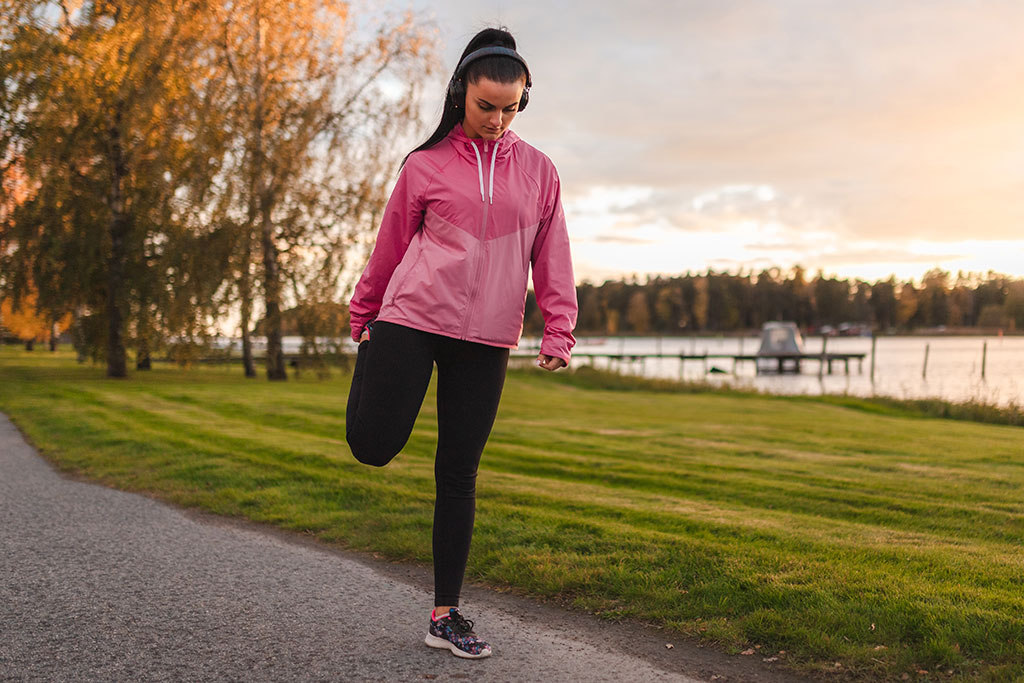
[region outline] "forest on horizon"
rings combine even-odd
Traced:
[[[577,286],[579,313],[576,335],[715,333],[759,329],[765,322],[779,320],[796,322],[803,330],[815,331],[825,325],[862,324],[879,333],[909,332],[932,328],[1024,331],[1024,280],[992,272],[951,274],[938,268],[928,271],[919,282],[897,280],[894,276],[873,282],[860,279],[842,279],[819,272],[811,278],[799,265],[787,271],[777,268],[735,273],[709,271],[671,276],[648,276],[642,281],[636,276],[596,284],[585,282]],[[532,292],[528,295],[524,334],[539,335],[543,330],[543,318]]]

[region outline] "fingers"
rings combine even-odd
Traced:
[[[554,371],[566,365],[565,361],[560,358],[550,356],[543,354],[539,354],[537,358],[537,363],[539,367],[549,371]]]

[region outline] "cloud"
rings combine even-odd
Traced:
[[[625,235],[617,235],[601,234],[594,237],[592,241],[603,243],[632,244],[656,244],[655,240],[636,237]]]
[[[769,232],[771,239],[748,242],[755,260],[802,249],[805,263],[837,264],[841,256],[818,245],[828,236],[836,245],[878,244],[883,258],[907,264],[929,258],[1001,261],[992,241],[1014,241],[1024,226],[1024,54],[1019,46],[1024,4],[1013,0],[929,0],[862,0],[853,4],[812,0],[694,0],[683,3],[564,0],[560,2],[440,0],[432,3],[451,65],[475,29],[504,22],[516,33],[521,51],[530,61],[535,83],[529,108],[514,124],[518,133],[550,155],[560,169],[566,201],[581,203],[602,188],[644,188],[635,197],[574,215],[574,238],[585,243],[600,235],[650,240],[652,231],[729,235],[746,223]],[[977,254],[949,248],[938,255],[905,253],[908,245],[961,243],[967,234],[976,239]],[[776,193],[770,201],[728,188],[766,188]],[[727,253],[707,253],[703,262],[733,258]],[[1024,259],[1011,271],[1024,274]]]

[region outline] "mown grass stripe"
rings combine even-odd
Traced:
[[[737,650],[755,642],[809,668],[831,668],[834,660],[865,677],[898,678],[904,671],[952,669],[965,680],[1007,680],[1024,675],[1024,553],[1019,552],[1024,530],[1024,429],[927,419],[894,409],[877,414],[828,401],[722,394],[589,388],[580,376],[511,372],[491,442],[481,464],[478,517],[468,576],[477,580],[563,600],[611,618],[636,617]],[[433,497],[432,462],[436,433],[433,386],[407,448],[387,469],[366,468],[349,458],[343,436],[347,377],[281,383],[245,380],[238,369],[200,368],[185,372],[164,366],[126,381],[106,380],[98,368],[75,365],[67,354],[34,354],[0,348],[0,406],[58,463],[111,483],[224,514],[238,515],[316,534],[320,539],[401,559],[429,562]]]

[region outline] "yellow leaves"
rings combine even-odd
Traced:
[[[19,308],[15,310],[11,299],[6,299],[0,302],[0,321],[9,331],[20,339],[26,341],[45,338],[50,333],[50,320],[38,313],[36,304],[37,298],[34,291],[24,297]],[[69,313],[57,322],[57,330],[58,334],[69,327],[71,322],[71,317]]]

